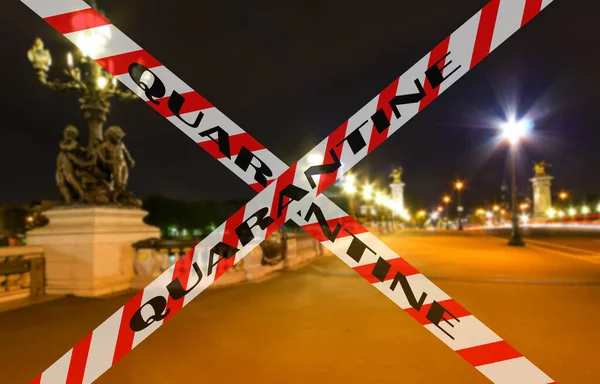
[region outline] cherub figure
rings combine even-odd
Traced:
[[[71,186],[78,195],[80,201],[86,197],[85,192],[75,174],[75,166],[80,167],[89,167],[91,164],[78,158],[76,154],[80,149],[77,139],[79,133],[76,127],[72,125],[68,125],[64,130],[63,135],[63,139],[59,144],[60,151],[57,157],[56,181],[60,192],[68,205],[74,201],[68,186]]]
[[[134,168],[135,162],[123,142],[125,134],[121,128],[117,126],[110,126],[105,133],[106,140],[98,147],[98,154],[102,162],[106,164],[111,173],[113,188],[111,199],[115,203],[119,202],[119,198],[126,194],[126,190],[128,182],[129,172],[129,167]]]

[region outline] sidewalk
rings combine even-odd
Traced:
[[[258,284],[240,284],[204,292],[97,381],[101,384],[174,384],[190,382],[225,383],[380,383],[485,384],[487,380],[363,279],[334,257],[323,257],[299,269],[279,273]],[[600,372],[597,363],[597,342],[600,338],[598,326],[600,287],[596,265],[529,249],[504,247],[502,239],[404,236],[389,236],[381,239],[405,257],[435,283],[559,383],[595,383]],[[11,384],[27,383],[61,356],[134,295],[133,291],[120,296],[104,299],[84,299],[69,297],[0,314],[0,338],[5,355],[0,361],[1,381]],[[515,282],[477,282],[460,279],[502,276],[506,278],[535,276],[541,269],[545,273],[537,277],[550,281],[586,278],[590,285],[526,284]]]

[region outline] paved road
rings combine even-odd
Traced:
[[[589,260],[595,260],[595,262],[600,262],[600,230],[596,229],[583,229],[579,228],[569,229],[560,229],[554,228],[550,229],[536,228],[524,228],[523,235],[528,245],[536,247],[542,247],[557,252],[562,253],[566,256],[587,256]],[[488,235],[508,238],[510,234],[510,230],[501,229],[483,232]]]
[[[211,290],[200,296],[97,381],[102,384],[249,383],[440,383],[487,383],[486,379],[376,290],[334,258],[327,257],[298,270],[282,273],[265,282]],[[600,275],[600,265],[554,253],[541,248],[508,248],[503,239],[469,235],[404,233],[382,239],[516,348],[560,383],[596,383],[600,374],[598,363]],[[131,294],[100,300],[68,298],[0,314],[0,339],[2,354],[0,361],[0,383],[26,383],[60,356],[129,298]]]

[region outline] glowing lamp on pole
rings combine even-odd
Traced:
[[[510,146],[511,154],[512,192],[511,206],[512,214],[512,233],[508,244],[514,246],[523,246],[524,244],[519,228],[519,222],[517,202],[516,168],[516,161],[517,147],[522,138],[525,137],[531,126],[531,122],[527,120],[522,120],[518,121],[514,118],[510,118],[509,121],[502,123],[500,126],[503,138],[509,142]]]

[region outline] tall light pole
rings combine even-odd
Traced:
[[[344,177],[343,188],[344,192],[349,196],[349,205],[350,215],[355,218],[355,205],[354,196],[357,192],[356,183],[356,177],[352,174],[346,174]]]
[[[461,204],[461,194],[462,190],[464,187],[464,182],[459,180],[455,182],[454,187],[456,189],[457,193],[457,201],[458,223],[458,230],[463,230],[462,221],[462,214],[463,208]]]
[[[445,218],[446,224],[446,229],[448,229],[448,220],[449,204],[451,201],[451,200],[450,196],[446,195],[442,199],[445,204],[446,204],[446,208],[445,212],[446,212]]]
[[[517,121],[514,119],[510,119],[509,121],[502,124],[500,128],[503,130],[503,137],[510,143],[511,181],[511,203],[512,225],[512,233],[508,245],[513,246],[524,246],[525,244],[520,233],[517,197],[516,164],[518,145],[522,137],[524,137],[530,123],[526,121]]]
[[[371,202],[373,198],[373,186],[370,184],[364,184],[362,190],[362,196],[366,203],[367,211],[367,223],[370,223],[371,219]]]

